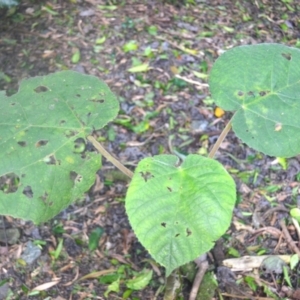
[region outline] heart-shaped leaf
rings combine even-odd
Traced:
[[[0,92],[0,214],[10,215],[19,218],[32,220],[37,223],[50,219],[75,200],[83,196],[94,182],[96,172],[101,166],[100,155],[87,151],[86,136],[92,133],[93,129],[100,129],[117,115],[119,106],[116,98],[105,83],[94,77],[70,71],[65,71],[42,77],[35,77],[21,82],[19,92],[11,97],[7,97]]]
[[[156,261],[166,267],[167,277],[175,268],[192,260],[211,249],[218,238],[226,231],[229,226],[236,197],[235,184],[233,180],[221,164],[214,160],[197,155],[189,155],[180,166],[178,157],[171,155],[160,155],[149,158],[143,159],[138,165],[127,193],[125,204],[127,213],[133,229],[139,240],[150,253]]]
[[[216,104],[226,110],[236,111],[232,121],[232,127],[237,136],[244,142],[255,149],[271,156],[290,157],[300,153],[300,137],[299,133],[300,127],[300,50],[277,44],[260,44],[256,45],[236,47],[224,53],[215,63],[210,74],[210,89]]]

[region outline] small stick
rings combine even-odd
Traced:
[[[294,218],[292,218],[292,221],[296,229],[298,237],[298,241],[300,238],[300,227],[298,221]]]
[[[175,75],[175,77],[185,81],[192,84],[202,87],[209,87],[209,85],[205,83],[203,83],[196,81],[190,79],[179,75],[177,75],[179,74]]]
[[[221,144],[227,135],[231,128],[231,119],[227,124],[225,128],[223,130],[218,139],[214,145],[208,156],[209,158],[213,158],[215,155],[215,154],[219,148]]]
[[[289,233],[284,221],[284,219],[283,219],[281,220],[280,221],[280,225],[281,227],[286,240],[290,247],[292,251],[294,251],[298,256],[300,259],[300,251],[296,245],[295,245],[293,240]]]
[[[101,154],[124,174],[131,178],[133,177],[133,172],[127,168],[119,161],[115,158],[108,152],[107,152],[101,144],[92,136],[88,136],[87,138],[100,153]]]
[[[163,40],[167,42],[172,46],[182,51],[198,58],[202,58],[196,54],[192,53],[191,51],[187,51],[184,46],[179,45],[176,43],[167,39],[167,38],[160,36],[156,36],[157,39]]]

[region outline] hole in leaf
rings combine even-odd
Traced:
[[[83,177],[83,176],[73,171],[71,171],[70,174],[70,179],[75,183],[80,183],[82,181]]]
[[[79,174],[78,174],[76,178],[75,177],[75,182],[79,183],[82,182],[83,178],[83,176]]]
[[[241,91],[239,91],[238,94],[238,96],[243,96],[245,94]]]
[[[72,181],[74,182],[76,179],[78,175],[79,174],[73,171],[70,171],[70,172],[69,176]]]
[[[74,153],[83,153],[85,151],[86,147],[86,146],[85,142],[83,138],[77,138],[74,142]]]
[[[289,53],[281,53],[282,57],[283,57],[288,60],[290,61],[292,58],[291,54]]]
[[[251,91],[250,90],[247,94],[250,96],[254,96],[254,93]]]
[[[161,225],[162,227],[166,228],[166,225],[168,225],[164,222],[162,222]]]
[[[21,141],[17,142],[19,146],[24,147],[28,146],[26,145],[28,144],[24,141]]]
[[[44,146],[48,144],[48,140],[39,140],[35,145],[35,147],[39,148],[40,147]]]
[[[172,192],[172,188],[171,187],[167,187],[167,189],[171,192]]]
[[[186,230],[187,237],[191,235],[192,233],[192,232],[188,227]]]
[[[80,94],[76,94],[76,97],[81,97],[81,95]]]
[[[57,161],[54,155],[49,156],[44,158],[44,162],[49,165],[56,165]]]
[[[0,190],[5,193],[13,193],[17,191],[18,189],[19,184],[20,180],[18,176],[14,173],[10,173],[2,176],[0,176]]]
[[[178,233],[174,236],[177,237],[181,234]]]
[[[90,100],[91,102],[104,103],[105,100],[103,99],[92,99]]]
[[[48,91],[48,88],[44,86],[39,86],[33,90],[37,93],[40,93]]]
[[[151,173],[147,171],[148,172],[140,172],[141,175],[145,181],[146,182],[150,179],[154,177]]]
[[[25,196],[29,198],[33,198],[33,192],[31,186],[26,186],[23,190],[23,192],[22,192]]]
[[[59,123],[59,125],[63,125],[67,122],[65,120],[61,120]]]

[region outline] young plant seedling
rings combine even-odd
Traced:
[[[234,112],[231,118],[210,154],[208,158],[190,153],[182,162],[179,157],[172,155],[159,155],[143,159],[133,173],[126,168],[106,151],[92,135],[93,131],[100,129],[117,116],[119,105],[115,97],[104,83],[94,77],[67,71],[21,81],[19,93],[7,98],[4,93],[0,93],[0,140],[1,144],[0,177],[0,213],[32,221],[38,223],[52,218],[73,201],[83,196],[94,182],[96,172],[101,166],[101,157],[95,153],[86,151],[87,139],[106,157],[132,179],[126,195],[125,205],[130,223],[137,237],[156,261],[166,268],[166,275],[169,276],[173,270],[209,251],[217,240],[225,233],[230,224],[236,199],[236,190],[234,181],[222,165],[212,158],[231,127],[242,141],[251,147],[268,155],[280,157],[291,157],[300,153],[299,117],[300,113],[300,50],[277,44],[261,44],[234,48],[224,53],[216,62],[212,69],[210,77],[210,90],[217,105],[224,110]],[[3,182],[13,177],[14,186],[3,188]]]

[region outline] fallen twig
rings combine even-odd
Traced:
[[[281,220],[280,221],[280,225],[281,227],[286,240],[291,250],[298,255],[299,259],[300,257],[300,251],[293,240],[288,231],[287,227],[286,227],[284,219],[283,219]]]

